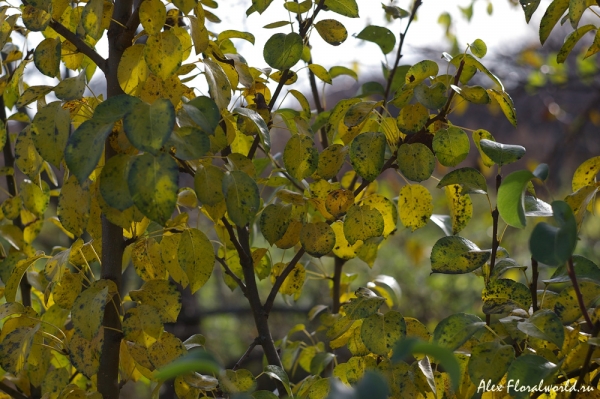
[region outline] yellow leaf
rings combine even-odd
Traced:
[[[122,327],[124,336],[124,339],[135,342],[147,347],[153,344],[161,336],[164,327],[157,309],[151,306],[142,304],[128,310],[124,315]]]
[[[211,92],[211,96],[221,111],[222,110],[228,107],[231,100],[231,94],[232,86],[223,69],[219,64],[209,59],[204,59],[205,71],[206,78]]]
[[[159,368],[170,363],[179,357],[187,353],[187,351],[180,340],[172,334],[165,331],[158,340],[148,348],[148,357],[150,361],[155,368]]]
[[[118,81],[123,91],[127,94],[135,94],[138,89],[146,80],[149,74],[149,70],[144,57],[144,53],[145,45],[141,44],[134,44],[134,45],[126,49],[119,63],[117,73]]]
[[[83,277],[81,273],[71,273],[67,268],[63,273],[61,279],[52,286],[52,296],[55,303],[63,309],[71,309],[78,295],[81,293]]]
[[[279,240],[274,243],[278,248],[285,249],[291,248],[295,246],[300,240],[300,235],[303,228],[302,222],[295,220],[291,220],[285,233],[283,237]]]
[[[97,40],[102,36],[103,29],[102,28],[102,22],[104,10],[104,0],[89,0],[85,6],[83,11],[81,15],[81,22],[86,33],[93,38]]]
[[[89,215],[91,200],[89,186],[89,181],[82,185],[79,184],[76,177],[72,174],[67,181],[63,185],[59,199],[57,213],[60,220],[65,229],[78,237],[82,235],[86,226]]]
[[[180,41],[183,50],[182,61],[187,60],[191,53],[192,45],[192,39],[190,35],[186,29],[176,26],[178,27],[171,28]],[[225,64],[229,66],[229,64]]]
[[[149,35],[157,35],[162,29],[165,24],[167,14],[165,5],[159,0],[144,0],[139,7],[139,13],[140,21],[143,27]]]
[[[359,240],[365,241],[370,238],[381,236],[384,230],[384,220],[382,215],[377,209],[373,209],[368,206],[353,205],[348,211],[344,221],[344,233],[348,242],[352,245]]]
[[[446,196],[449,204],[453,233],[455,235],[465,228],[472,216],[473,210],[472,202],[469,194],[463,194],[461,185],[457,184],[452,185],[445,186]]]
[[[317,222],[315,223],[308,223],[303,226],[300,233],[300,240],[304,249],[305,249],[307,253],[315,257],[320,257],[329,253],[335,245],[335,241],[336,239],[335,234],[330,225],[324,222]]]
[[[398,220],[398,212],[394,203],[384,196],[377,194],[372,194],[362,200],[362,204],[379,211],[383,218],[384,224],[383,237],[386,237],[396,231],[397,222]]]
[[[34,62],[39,71],[45,75],[50,77],[54,77],[58,76],[59,72],[61,53],[61,42],[59,38],[46,38],[36,47],[34,55]]]
[[[17,137],[15,145],[15,163],[18,168],[33,181],[37,181],[37,177],[43,165],[43,160],[36,149],[32,138],[31,125],[22,130]]]
[[[100,361],[100,357],[104,334],[104,330],[100,330],[100,333],[94,338],[90,340],[85,338],[76,332],[71,337],[68,346],[71,362],[76,369],[89,378],[95,375],[98,371]]]
[[[164,280],[152,280],[147,282],[138,290],[130,291],[130,295],[133,300],[147,305],[154,306],[159,312],[161,316],[161,320],[166,323],[175,323],[182,306],[180,301],[181,295],[174,283]]]
[[[179,263],[181,267],[185,272],[188,278],[191,292],[194,293],[206,283],[212,274],[215,258],[213,247],[206,235],[198,229],[190,228],[181,233],[177,254]]]
[[[334,232],[336,237],[336,241],[335,245],[333,249],[333,253],[338,257],[342,259],[348,260],[356,257],[358,249],[360,248],[363,243],[359,240],[352,245],[349,244],[345,237],[343,229],[343,221],[336,221],[330,225]]]
[[[71,318],[75,331],[87,340],[91,340],[97,335],[103,320],[105,307],[107,303],[117,291],[115,284],[109,280],[99,280],[92,283],[88,288],[81,292],[74,302]]]
[[[309,64],[308,67],[311,72],[321,80],[326,83],[331,84],[332,84],[332,79],[329,73],[323,66],[316,64]]]
[[[433,200],[429,191],[423,186],[415,184],[416,185],[406,185],[401,189],[398,201],[399,212],[400,218],[405,227],[410,227],[412,231],[413,231],[426,225],[433,211]]]
[[[334,218],[338,218],[344,215],[351,206],[354,205],[354,195],[352,191],[344,189],[339,189],[330,192],[327,197],[325,204],[327,210]]]
[[[148,281],[158,279],[166,279],[166,267],[162,261],[160,244],[156,242],[153,238],[147,238],[139,241],[135,243],[132,249],[131,256],[136,272],[144,281]]]

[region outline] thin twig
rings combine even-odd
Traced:
[[[236,363],[231,370],[235,371],[240,368],[242,364],[249,356],[256,346],[260,343],[258,338],[255,338],[254,340],[249,346],[245,352],[242,356]]]
[[[396,151],[386,162],[382,168],[382,172],[392,167],[393,164],[396,160],[397,156]],[[354,191],[354,196],[357,197],[371,182],[372,181],[363,180],[360,186],[355,190]]]
[[[14,389],[8,385],[2,380],[1,382],[0,380],[0,390],[8,394],[14,398],[17,399],[30,399],[29,397]]]
[[[84,41],[59,22],[54,20],[50,20],[49,26],[71,43],[76,47],[78,51],[89,57],[98,67],[102,72],[106,74],[108,72],[107,67],[107,60],[103,58],[103,57]],[[25,1],[22,3],[27,4]]]
[[[244,294],[246,294],[246,287],[242,281],[229,267],[223,258],[217,257],[216,256],[216,260],[222,265],[225,270],[225,273],[231,277],[238,285],[241,289]]]
[[[402,58],[402,50],[405,38],[413,20],[415,18],[417,10],[422,4],[422,0],[415,0],[408,22],[404,32],[400,34],[400,40],[394,64],[394,66],[391,70],[388,77],[384,97],[384,101],[387,101],[388,96],[389,96],[394,76],[398,67],[400,59]]]
[[[277,278],[270,292],[268,297],[263,306],[264,311],[268,315],[274,303],[277,294],[279,290],[286,278],[291,272],[304,254],[305,252],[304,248],[300,249],[282,272]]]
[[[226,229],[235,248],[240,256],[245,253],[239,242],[231,225],[224,216],[221,220],[223,223]]]
[[[567,271],[572,283],[573,287],[575,291],[579,306],[585,320],[588,325],[588,328],[593,329],[594,326],[588,313],[586,307],[580,288],[578,284],[574,269],[573,260],[570,256],[567,263]]]
[[[499,246],[498,233],[499,213],[497,205],[492,212],[493,226],[492,240],[492,244],[490,260],[490,276],[495,266],[497,254],[497,251]],[[497,194],[501,184],[502,180],[500,173],[498,173],[495,180],[496,182],[496,194]],[[486,313],[486,324],[489,326],[491,322],[491,315]],[[489,283],[489,276],[486,282],[486,287]]]
[[[332,293],[333,297],[332,306],[332,313],[335,314],[339,313],[340,306],[341,286],[341,281],[342,269],[346,262],[346,260],[339,257],[335,257],[334,273],[333,278],[333,286]]]
[[[592,356],[596,348],[596,345],[589,345],[587,353],[579,375],[579,377],[576,383],[576,387],[581,387],[585,379],[586,374],[587,374],[589,369]],[[596,337],[600,330],[598,324],[593,326],[592,337]],[[575,399],[577,395],[577,389],[573,390],[570,396],[570,399]]]
[[[537,284],[539,276],[538,267],[538,261],[531,257],[532,267],[532,279],[530,285],[530,289],[532,300],[532,307],[534,313],[539,310],[537,298]]]

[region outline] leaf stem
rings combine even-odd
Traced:
[[[574,266],[572,257],[569,257],[567,264],[567,272],[571,280],[578,302],[580,309],[589,329],[594,330],[594,326],[588,313],[586,307],[580,288],[577,281],[576,275],[574,270]]]
[[[539,276],[538,267],[538,261],[532,257],[531,259],[532,267],[532,279],[530,283],[530,289],[532,300],[532,309],[534,313],[539,310],[537,298],[537,284]]]
[[[500,243],[498,239],[498,233],[499,213],[497,204],[492,212],[493,225],[492,242],[492,246],[491,250],[489,275],[485,283],[487,288],[490,281],[491,274],[495,266],[498,248]],[[496,194],[497,194],[501,184],[502,180],[502,176],[498,173],[495,180],[496,182]],[[486,313],[486,325],[490,326],[491,320],[491,315]]]

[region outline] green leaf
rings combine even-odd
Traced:
[[[218,107],[214,100],[209,97],[203,96],[198,96],[188,103],[183,105],[183,108],[191,119],[204,131],[209,134],[213,135],[222,118]]]
[[[312,0],[306,0],[300,3],[296,2],[286,2],[285,1],[284,6],[287,10],[295,13],[300,14],[307,12],[311,9],[312,5]]]
[[[484,381],[494,385],[499,382],[506,373],[510,365],[515,360],[515,352],[512,346],[508,345],[503,345],[495,341],[481,343],[472,349],[468,365],[468,370],[469,376],[473,382]],[[495,367],[488,367],[491,363]]]
[[[195,127],[186,126],[173,131],[165,144],[166,148],[175,148],[175,155],[178,159],[191,161],[196,160],[206,155],[210,151],[211,143],[208,134],[202,130]]]
[[[308,67],[311,72],[318,78],[322,81],[329,84],[332,84],[332,79],[327,70],[327,69],[320,65],[316,64],[309,64]]]
[[[485,139],[481,139],[479,143],[482,151],[493,161],[500,166],[506,165],[517,161],[522,158],[526,151],[524,147],[517,145],[502,144],[497,142]]]
[[[586,281],[595,283],[600,285],[600,268],[590,260],[580,255],[572,255],[575,274],[578,281]],[[565,283],[571,281],[564,263],[556,269],[550,279],[544,280],[542,281],[547,284],[558,283]]]
[[[468,155],[470,148],[470,142],[468,136],[462,129],[455,127],[448,127],[450,128],[437,130],[432,143],[433,150],[439,162],[445,166],[455,166],[462,162]]]
[[[212,273],[215,260],[214,250],[211,243],[206,235],[198,229],[190,228],[182,232],[178,247],[178,260],[179,264],[188,277],[190,289],[192,294],[199,290],[209,279]]]
[[[30,104],[35,101],[44,100],[46,95],[53,90],[53,86],[48,86],[42,85],[44,86],[34,86],[28,87],[18,99],[15,105],[19,108],[26,106]]]
[[[445,84],[441,82],[437,82],[430,87],[423,83],[418,85],[414,89],[414,94],[417,100],[423,105],[429,109],[438,109],[442,108],[445,104],[447,100],[446,94],[447,88]]]
[[[478,129],[472,133],[472,137],[475,144],[481,157],[483,164],[488,167],[495,165],[494,161],[487,155],[483,151],[481,147],[480,141],[484,139],[488,140],[495,141],[493,136],[487,131],[483,129]]]
[[[476,169],[467,167],[454,170],[445,175],[440,181],[437,186],[437,188],[441,188],[450,185],[458,184],[462,186],[462,194],[487,194],[487,185],[485,177]]]
[[[525,14],[525,19],[528,24],[533,14],[537,9],[540,3],[540,0],[519,0]]]
[[[574,47],[581,38],[589,31],[598,29],[593,25],[589,24],[579,28],[572,32],[566,37],[564,42],[557,55],[557,63],[564,63]]]
[[[425,226],[432,214],[433,208],[433,200],[431,194],[424,186],[416,184],[403,186],[400,192],[398,200],[399,214],[401,221],[405,227],[410,227],[412,231]]]
[[[283,385],[287,392],[288,396],[293,396],[290,385],[289,378],[287,374],[281,367],[273,365],[268,365],[264,368],[263,372],[271,377],[276,379],[280,381]]]
[[[67,101],[74,100],[82,98],[86,87],[85,82],[85,68],[78,76],[62,80],[54,89],[56,97],[62,100]]]
[[[262,117],[255,111],[247,108],[238,108],[233,109],[232,113],[242,115],[248,118],[255,124],[257,128],[263,144],[266,150],[270,150],[271,145],[269,129],[266,123]]]
[[[432,343],[436,343],[442,347],[447,348],[453,351],[459,348],[474,334],[485,327],[485,323],[478,317],[474,315],[463,313],[456,313],[442,320],[435,328],[432,339]]]
[[[175,111],[172,103],[169,99],[159,98],[152,105],[142,102],[136,103],[131,111],[123,118],[123,128],[130,142],[138,149],[142,151],[157,155],[161,147],[165,144],[172,132],[175,122]]]
[[[313,174],[317,168],[319,155],[312,138],[305,135],[293,135],[287,143],[284,150],[283,157],[284,164],[287,170],[293,178],[301,180]]]
[[[123,211],[133,205],[133,201],[131,197],[127,183],[127,178],[129,171],[131,157],[125,154],[117,154],[107,160],[100,175],[100,182],[99,187],[101,195],[108,205],[116,209]]]
[[[325,0],[325,5],[327,9],[334,12],[347,17],[354,18],[359,18],[358,6],[355,0]]]
[[[263,211],[260,218],[260,228],[263,235],[268,242],[272,245],[284,236],[291,221],[292,207],[290,204],[278,204],[269,204]]]
[[[428,179],[432,174],[435,168],[435,157],[429,148],[425,145],[421,143],[411,143],[409,144],[404,144],[399,147],[397,155],[397,162],[401,173],[409,180],[420,182]]]
[[[222,190],[226,201],[227,211],[230,219],[238,226],[242,227],[252,222],[260,206],[260,199],[258,187],[253,179],[248,175],[241,171],[232,171],[226,173],[222,182]]]
[[[25,5],[22,10],[21,16],[23,21],[23,23],[28,30],[36,32],[39,31],[44,31],[48,25],[51,19],[52,15],[44,10],[34,8],[30,5]]]
[[[482,266],[490,257],[490,250],[481,250],[472,242],[462,237],[456,236],[447,236],[440,239],[434,244],[431,254],[431,259],[432,273],[457,274],[468,273],[473,271]]]
[[[374,25],[369,25],[360,32],[356,37],[360,39],[372,42],[378,45],[384,54],[390,53],[394,48],[396,43],[396,39],[394,34],[387,28]]]
[[[487,47],[485,43],[481,39],[477,39],[472,43],[470,44],[470,48],[472,53],[477,57],[482,58],[486,55],[487,51]]]
[[[303,47],[303,42],[301,36],[294,32],[287,34],[279,33],[272,36],[266,42],[263,52],[263,56],[267,64],[273,68],[282,71],[293,67],[301,58]]]
[[[320,257],[325,255],[332,251],[336,243],[336,239],[335,234],[330,225],[324,222],[317,222],[315,223],[308,223],[304,224],[300,232],[300,242],[307,253],[315,257]]]
[[[381,356],[387,356],[398,341],[406,336],[406,324],[403,317],[399,312],[393,311],[389,311],[384,314],[376,313],[371,315],[363,320],[361,327],[360,335],[363,342],[368,349],[370,351]]]
[[[197,5],[198,1],[196,0],[174,0],[173,3],[184,15],[186,15]]]
[[[34,144],[40,155],[54,166],[59,167],[63,159],[63,155],[68,141],[70,128],[70,119],[69,112],[62,108],[60,100],[49,104],[42,108],[39,108],[33,120],[33,132],[32,139]]]
[[[161,153],[157,156],[147,153],[138,156],[132,161],[127,181],[129,189],[133,202],[140,211],[150,219],[162,225],[170,218],[175,208],[177,199],[178,181],[179,174],[177,164],[169,154]]]
[[[365,241],[370,238],[374,237],[378,237],[382,235],[384,230],[384,220],[382,214],[376,209],[372,209],[366,205],[353,205],[347,212],[344,222],[344,234],[349,244],[354,245],[359,240]]]
[[[384,162],[384,157],[386,145],[386,141],[385,134],[381,132],[368,132],[359,135],[352,141],[350,149],[350,161],[357,174],[367,181],[373,181],[378,177],[382,170]]]
[[[41,324],[37,322],[34,326],[28,326],[18,327],[6,334],[3,340],[0,344],[0,366],[7,371],[16,374],[21,373],[27,365],[27,361],[33,345],[36,332],[40,329]]]
[[[530,180],[535,177],[532,172],[525,170],[510,173],[503,181],[498,191],[497,204],[500,215],[506,223],[514,227],[521,228],[525,227],[526,223],[524,204],[524,200],[525,190]]]
[[[333,46],[337,46],[344,42],[347,38],[348,34],[346,29],[343,24],[336,20],[330,19],[326,19],[318,22],[314,25],[317,31],[324,41]]]
[[[483,309],[484,314],[491,314],[506,313],[511,311],[516,308],[528,310],[531,305],[531,294],[528,287],[521,283],[508,279],[497,279],[490,282],[486,288],[482,291]]]
[[[332,78],[332,79],[338,76],[343,75],[349,76],[353,78],[356,81],[358,81],[358,76],[356,72],[346,67],[340,66],[334,66],[330,68],[329,73]]]
[[[524,333],[532,337],[548,341],[555,344],[558,348],[562,348],[565,337],[564,328],[561,320],[553,311],[546,309],[541,309],[533,314],[529,319],[517,323],[517,328]]]
[[[154,377],[159,380],[167,380],[175,377],[181,375],[189,374],[191,372],[214,374],[217,374],[221,369],[216,359],[209,353],[203,350],[196,350],[178,358],[172,362],[160,368]]]
[[[409,12],[399,7],[395,6],[388,6],[382,3],[382,7],[385,11],[386,14],[390,16],[394,19],[401,19],[410,16]]]
[[[439,70],[439,66],[436,62],[429,60],[424,60],[417,63],[410,67],[406,73],[405,79],[405,83],[415,85],[432,76],[437,76]]]
[[[41,73],[52,78],[56,77],[60,74],[61,42],[57,36],[56,38],[46,38],[35,48],[34,57],[34,61],[35,65]]]
[[[199,165],[194,178],[194,186],[199,201],[210,206],[213,206],[221,202],[224,198],[222,190],[222,183],[225,173],[219,168],[212,165]]]
[[[273,29],[288,25],[292,24],[291,23],[290,21],[279,21],[271,23],[270,23],[262,27],[265,29]]]
[[[530,354],[523,354],[513,361],[508,370],[507,376],[507,380],[519,381],[519,386],[532,387],[540,385],[545,381],[552,381],[551,376],[558,370],[558,366],[541,356]],[[525,391],[521,392],[517,390],[517,387],[510,387],[507,392],[517,398],[529,397],[529,393]]]
[[[540,24],[539,35],[541,44],[543,45],[556,24],[564,14],[567,10],[569,6],[569,0],[553,0],[547,9],[542,19]]]
[[[214,101],[220,110],[226,109],[228,107],[231,100],[232,92],[232,88],[231,83],[223,69],[219,64],[207,58],[203,60],[205,67],[205,73],[210,91],[211,97]]]
[[[115,122],[122,118],[137,106],[142,103],[140,99],[126,94],[121,94],[109,98],[101,103],[94,109],[94,113],[92,119],[98,122],[107,124]]]
[[[577,223],[569,205],[562,201],[553,201],[552,207],[554,218],[559,227],[555,227],[543,222],[536,225],[531,235],[530,242],[530,250],[534,258],[540,262],[552,266],[560,266],[570,258],[574,251],[577,244]]]

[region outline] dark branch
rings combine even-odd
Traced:
[[[21,393],[15,389],[14,389],[8,385],[3,381],[0,381],[0,390],[8,394],[14,398],[17,399],[30,399],[29,397]]]
[[[239,277],[231,270],[223,258],[216,257],[216,260],[222,265],[225,270],[225,273],[231,277],[238,285],[244,294],[245,296],[246,292],[246,287]]]
[[[255,338],[254,340],[249,346],[246,351],[243,355],[236,363],[233,367],[232,370],[236,370],[240,368],[242,364],[249,356],[256,346],[260,344],[260,342],[259,338]]]
[[[108,71],[107,64],[107,60],[105,59],[90,46],[84,41],[59,22],[52,20],[49,25],[53,29],[76,47],[78,51],[89,57],[98,67],[105,75]]]
[[[274,303],[277,294],[286,277],[289,275],[306,251],[303,248],[298,251],[294,257],[279,276],[277,278],[270,292],[268,297],[263,306],[264,312],[268,315]]]

